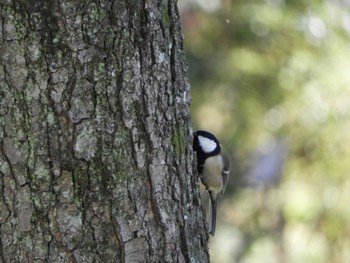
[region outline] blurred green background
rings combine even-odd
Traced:
[[[192,96],[192,115],[195,129],[206,129],[215,133],[231,154],[232,170],[228,188],[224,198],[219,201],[219,220],[215,237],[210,239],[210,250],[212,262],[277,263],[281,262],[350,263],[350,42],[350,1],[299,1],[267,0],[263,1],[225,0],[181,0],[179,4],[185,41]]]

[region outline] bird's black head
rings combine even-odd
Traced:
[[[197,168],[199,173],[201,173],[204,164],[206,159],[211,156],[214,156],[219,154],[221,150],[220,144],[217,138],[211,133],[207,131],[202,130],[198,130],[194,132],[193,147],[193,148],[197,155]]]

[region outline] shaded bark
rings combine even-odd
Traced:
[[[0,262],[208,262],[208,255],[203,213],[198,192],[198,180],[193,174],[193,162],[189,105],[190,97],[177,8],[174,1],[109,1],[105,0],[95,1],[23,1],[1,0],[0,5],[0,135],[1,141],[0,164]]]

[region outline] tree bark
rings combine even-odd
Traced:
[[[189,106],[190,98],[178,13],[175,1],[149,0],[140,1],[120,0],[86,0],[36,1],[0,0],[0,137],[1,141],[0,164],[0,262],[208,262],[208,255],[204,216],[198,191],[198,179],[194,173]]]

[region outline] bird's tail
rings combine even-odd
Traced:
[[[209,230],[209,235],[210,233],[213,237],[215,234],[216,224],[217,206],[217,202],[216,197],[214,198],[213,199],[210,195],[209,202],[209,220],[208,224]]]

